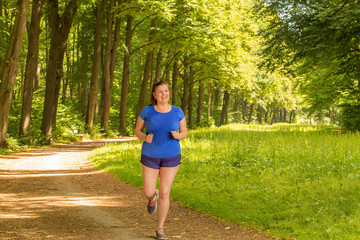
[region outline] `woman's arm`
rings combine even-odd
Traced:
[[[145,123],[145,121],[139,117],[138,117],[135,129],[135,135],[139,140],[144,141],[150,143],[151,143],[153,138],[153,134],[146,135],[143,131]]]
[[[180,125],[179,132],[175,131],[171,131],[173,137],[178,140],[182,140],[186,138],[187,136],[187,132],[186,119],[184,118],[180,121]]]

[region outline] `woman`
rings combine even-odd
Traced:
[[[158,207],[159,210],[158,215],[158,226],[156,230],[157,239],[167,239],[163,228],[166,217],[168,213],[170,202],[170,192],[173,181],[177,173],[181,159],[180,151],[180,145],[179,140],[187,138],[187,130],[185,117],[183,111],[178,107],[169,104],[170,96],[168,83],[164,81],[158,81],[152,86],[151,104],[145,107],[140,114],[138,118],[135,130],[135,134],[137,138],[143,141],[141,158],[144,190],[145,196],[149,199],[148,204],[148,212],[153,215]],[[159,190],[156,189],[157,180],[160,175]],[[146,134],[142,132],[145,126]],[[157,208],[157,201],[159,198],[159,205]]]

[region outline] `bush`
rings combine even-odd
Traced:
[[[347,103],[349,104],[343,104],[341,107],[342,111],[341,112],[341,125],[344,130],[349,131],[355,132],[356,131],[360,131],[360,103],[355,103],[351,104]]]

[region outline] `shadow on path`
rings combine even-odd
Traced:
[[[141,190],[120,181],[112,175],[92,167],[87,160],[92,150],[107,143],[133,140],[134,138],[86,141],[45,148],[34,149],[30,151],[6,156],[0,156],[0,239],[121,239],[154,239],[157,215],[148,215],[146,211],[146,201]],[[167,219],[166,232],[171,239],[270,239],[265,236],[231,223],[221,222],[211,217],[200,214],[182,207],[176,202],[172,201],[170,212]]]

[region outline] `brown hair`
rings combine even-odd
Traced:
[[[163,85],[167,85],[169,88],[169,86],[168,82],[161,80],[156,82],[155,82],[152,87],[150,102],[149,106],[152,106],[157,104],[157,100],[155,98],[153,93],[154,93],[157,87]]]

